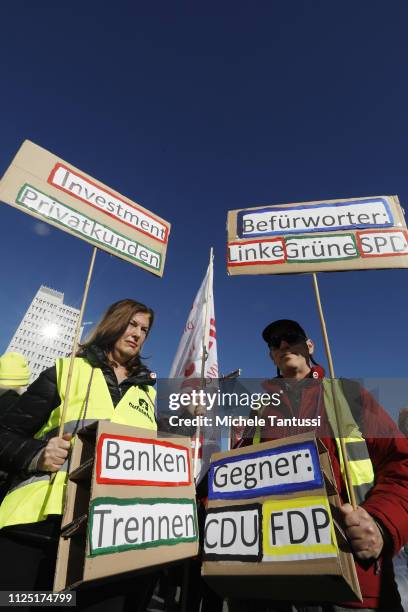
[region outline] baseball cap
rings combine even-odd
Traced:
[[[271,323],[263,330],[262,335],[263,339],[268,345],[271,337],[278,335],[283,332],[289,332],[298,334],[306,339],[309,338],[308,337],[303,328],[296,321],[287,319],[281,319],[275,321]]]

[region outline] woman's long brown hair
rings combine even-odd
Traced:
[[[123,299],[111,305],[106,312],[101,320],[94,329],[84,343],[80,345],[79,355],[85,354],[87,348],[92,345],[96,345],[104,351],[106,357],[113,348],[118,339],[122,336],[133,316],[138,313],[146,313],[149,317],[149,333],[152,327],[154,319],[154,311],[144,304],[131,299]],[[137,355],[128,362],[127,367],[129,372],[133,371],[142,365],[140,357],[141,356]]]

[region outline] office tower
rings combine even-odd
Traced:
[[[30,382],[34,381],[43,370],[53,365],[57,357],[64,357],[71,354],[74,340],[75,328],[79,315],[79,310],[64,304],[64,294],[49,287],[41,286],[37,292],[16,331],[6,351],[15,351],[25,355],[32,373]]]

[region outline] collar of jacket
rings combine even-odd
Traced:
[[[325,376],[325,371],[323,367],[317,364],[313,366],[308,374],[304,379],[301,379],[297,382],[301,382],[301,380],[312,379],[318,380],[319,379],[323,379]],[[281,375],[280,375],[275,378],[281,379],[285,378]]]
[[[81,357],[85,357],[92,366],[100,368],[104,370],[108,369],[112,373],[112,369],[108,363],[104,352],[102,348],[94,344],[85,349],[85,350],[78,355]],[[142,364],[139,368],[134,371],[126,380],[126,381],[132,385],[155,385],[156,381],[156,376],[147,367]]]
[[[319,379],[323,379],[325,376],[325,371],[323,367],[317,364],[311,368],[311,370],[308,375],[308,378]]]
[[[312,386],[314,380],[322,380],[325,376],[325,371],[323,367],[317,364],[313,366],[308,374],[305,378],[296,381],[296,386]],[[262,383],[262,387],[269,392],[277,387],[279,388],[283,384],[288,384],[293,379],[286,379],[280,375],[272,379],[266,380]]]

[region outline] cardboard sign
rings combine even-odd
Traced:
[[[263,531],[263,561],[285,561],[305,559],[317,559],[331,557],[336,557],[338,553],[329,504],[326,497],[321,496],[305,497],[292,500],[279,501],[271,500],[263,504],[262,509]]]
[[[108,484],[122,484],[152,486],[186,486],[191,485],[191,476],[189,454],[186,448],[167,441],[109,434],[102,434],[98,440],[96,455],[96,482]]]
[[[209,477],[209,499],[205,526],[202,574],[211,587],[224,597],[265,599],[269,601],[331,602],[361,600],[361,596],[352,552],[334,517],[339,515],[340,500],[327,449],[311,432],[290,437],[214,454]],[[251,503],[247,498],[249,492]]]
[[[103,421],[90,424],[78,433],[72,452],[64,513],[62,523],[54,585],[54,590],[59,591],[98,581],[105,581],[114,576],[128,574],[191,558],[198,554],[199,540],[194,483],[192,479],[191,438],[178,436],[157,438],[157,432]]]
[[[258,561],[262,560],[262,517],[260,503],[228,508],[214,508],[209,510],[206,517],[204,535],[204,559],[209,560],[233,560]]]
[[[345,200],[334,200],[272,206],[230,211],[228,215],[228,252],[227,265],[229,274],[270,274],[380,268],[408,268],[408,235],[403,213],[397,196],[380,196],[371,198],[357,198]]]
[[[278,448],[270,448],[253,452],[248,452],[237,456],[225,457],[211,463],[209,478],[209,499],[242,499],[267,495],[289,493],[320,488],[323,484],[323,478],[320,467],[317,449],[315,444],[311,442],[304,442],[300,444],[292,444]]]
[[[49,223],[106,251],[162,277],[170,227],[169,223],[132,201],[30,141],[25,140],[0,183],[0,199],[9,204],[45,222]]]
[[[175,500],[170,500],[165,498],[143,499],[120,499],[108,497],[94,499],[90,505],[89,528],[89,543],[91,556],[106,554],[128,550],[144,549],[162,545],[172,545],[184,542],[193,542],[197,540],[198,532],[194,500],[180,498]]]

